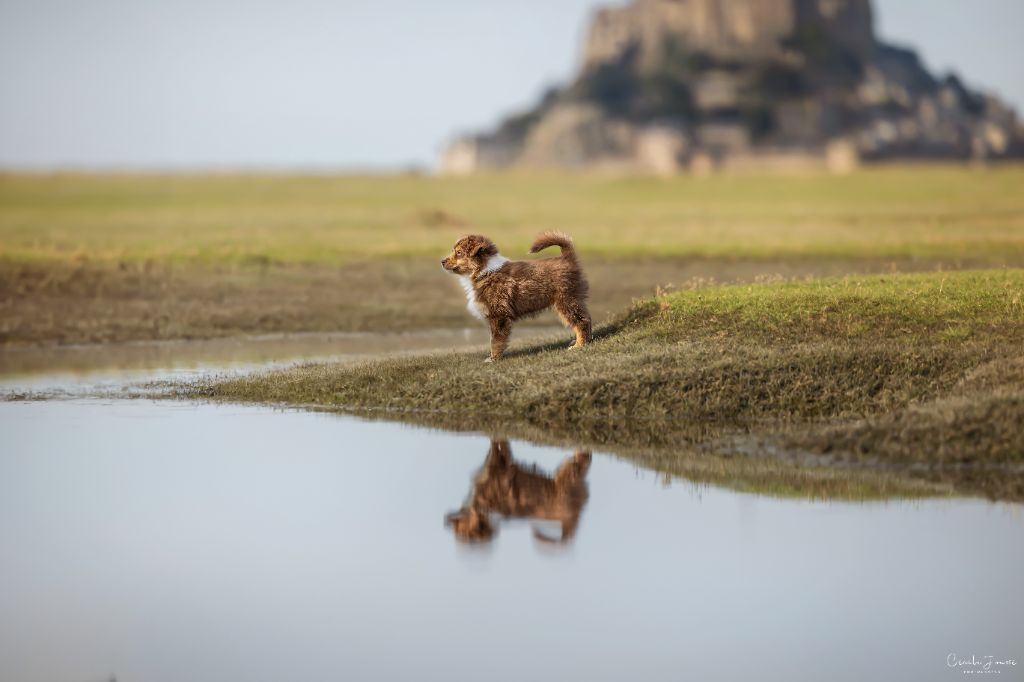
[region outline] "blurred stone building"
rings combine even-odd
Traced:
[[[703,173],[717,168],[850,170],[863,160],[894,158],[1004,158],[1024,155],[1024,131],[1011,110],[994,97],[974,92],[953,75],[938,79],[927,71],[913,51],[879,42],[874,34],[870,0],[634,0],[633,4],[596,11],[583,46],[580,72],[568,85],[548,92],[533,109],[506,119],[496,130],[455,139],[441,156],[440,171],[454,174],[512,167],[541,168],[606,168],[670,174],[689,169]]]

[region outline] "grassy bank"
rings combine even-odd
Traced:
[[[796,283],[705,288],[665,295],[636,305],[627,315],[601,329],[596,343],[580,351],[566,352],[564,343],[519,349],[494,367],[482,364],[483,353],[438,355],[379,362],[351,368],[314,364],[194,387],[188,395],[227,400],[315,406],[374,413],[444,427],[542,433],[549,438],[615,447],[656,459],[669,471],[698,453],[757,460],[767,456],[794,463],[809,461],[854,469],[890,470],[922,482],[1009,499],[1024,499],[1024,270],[1012,270],[848,278]]]
[[[593,285],[592,307],[598,320],[621,311],[634,298],[652,296],[657,287],[700,281],[735,282],[874,272],[1024,265],[1024,167],[1011,166],[982,170],[950,166],[873,168],[848,176],[626,178],[560,175],[509,175],[466,178],[232,175],[0,175],[0,344],[93,343],[311,331],[395,331],[471,324],[454,283],[440,273],[437,262],[457,236],[472,228],[493,236],[507,256],[521,258],[538,230],[556,228],[574,234]]]

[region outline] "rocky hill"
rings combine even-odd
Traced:
[[[874,33],[870,0],[635,0],[629,5],[596,11],[583,48],[581,70],[568,85],[548,91],[534,108],[505,120],[495,131],[458,138],[443,152],[441,171],[459,173],[510,167],[613,168],[663,173],[720,168],[813,168],[848,169],[860,161],[890,158],[1003,158],[1024,156],[1024,131],[1012,110],[993,97],[975,92],[953,75],[936,77],[927,71],[913,51],[880,42]]]

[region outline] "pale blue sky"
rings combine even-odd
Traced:
[[[565,80],[575,68],[580,37],[590,11],[599,4],[590,0],[444,0],[293,0],[289,2],[213,0],[0,0],[0,166],[116,168],[270,167],[383,168],[432,163],[441,144],[455,133],[491,125],[504,113],[528,105],[546,84]],[[956,69],[973,84],[998,91],[1019,110],[1024,109],[1024,52],[1020,33],[1024,20],[1022,0],[875,0],[881,36],[919,48],[931,69]]]

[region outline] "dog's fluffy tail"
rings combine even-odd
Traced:
[[[559,246],[561,249],[561,256],[574,262],[577,261],[576,254],[572,239],[564,233],[555,231],[547,231],[538,235],[530,249],[530,253],[536,253],[546,248],[553,246]]]

